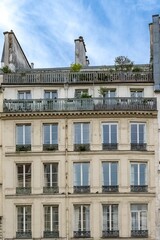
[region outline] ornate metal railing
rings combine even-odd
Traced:
[[[119,190],[119,186],[117,185],[115,186],[102,186],[102,193],[107,193],[114,192],[118,192]]]
[[[43,193],[46,194],[54,194],[59,193],[59,187],[57,186],[53,186],[55,187],[43,187]]]
[[[147,192],[148,190],[148,186],[146,185],[131,185],[130,188],[131,188],[131,192]]]
[[[57,230],[53,231],[44,231],[43,234],[44,238],[59,238],[59,231],[55,231]]]
[[[31,239],[32,237],[32,232],[30,231],[22,232],[18,231],[17,233],[16,231],[16,238],[23,239]]]
[[[148,237],[148,230],[131,230],[131,237],[142,238],[144,238]]]
[[[31,151],[31,144],[22,144],[24,145],[20,144],[22,145],[16,145],[16,150],[17,152],[22,151]]]
[[[116,143],[103,143],[102,145],[102,149],[105,150],[110,151],[119,149],[118,148],[118,144]]]
[[[90,186],[74,186],[74,193],[90,193]]]
[[[16,190],[16,194],[24,195],[28,195],[31,194],[31,187],[17,187]]]
[[[131,150],[134,151],[146,151],[147,149],[147,144],[145,143],[131,143]]]
[[[58,70],[44,71],[38,71],[22,73],[17,73],[5,74],[3,77],[3,84],[10,84],[14,85],[19,84],[48,84],[52,83],[56,84],[75,83],[100,83],[105,82],[103,83],[112,82],[153,82],[153,76],[151,71],[136,72],[116,71],[111,72],[103,70],[104,71],[100,70],[96,69],[98,70],[86,71],[88,70],[78,72],[62,71]]]
[[[74,151],[89,151],[90,149],[90,144],[74,144]]]
[[[102,238],[115,238],[119,237],[119,230],[106,230],[102,231]]]
[[[89,238],[90,236],[90,231],[74,231],[73,234],[75,238]]]
[[[43,151],[51,151],[58,150],[58,144],[43,144]]]
[[[130,111],[148,111],[157,110],[157,105],[156,98],[132,98],[117,97],[113,98],[84,98],[78,99],[80,98],[60,99],[24,99],[5,99],[3,102],[3,111],[6,112],[32,112],[41,111],[45,112],[49,111],[51,112],[74,111],[123,111],[121,110]]]

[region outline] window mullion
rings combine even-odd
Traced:
[[[81,231],[83,231],[83,206],[80,207],[81,215],[80,213],[81,217]]]
[[[26,231],[25,224],[26,226],[25,221],[26,221],[25,216],[25,209],[26,207],[24,205],[23,210],[23,221],[22,219],[23,223],[23,229],[24,233]]]
[[[50,187],[52,187],[52,164],[50,164]]]
[[[50,208],[50,230],[53,231],[52,220],[53,222],[53,209],[51,205]]]
[[[111,210],[111,205],[109,205],[109,229],[111,232],[112,229],[111,219],[112,220],[111,218],[112,214],[111,215],[112,208]]]
[[[25,187],[26,176],[25,175],[26,173],[25,172],[26,168],[25,170],[25,164],[23,164],[23,187]]]
[[[50,123],[49,127],[50,125],[50,144],[52,144],[52,125]]]
[[[111,186],[111,163],[109,163],[109,186]]]
[[[83,134],[83,124],[81,124],[81,143],[83,144],[84,143]]]
[[[22,129],[23,139],[23,144],[25,144],[25,126],[24,124]]]

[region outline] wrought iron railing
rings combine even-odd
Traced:
[[[85,98],[79,99],[81,98],[59,99],[4,99],[3,104],[3,111],[6,112],[34,112],[38,111],[43,112],[51,112],[74,111],[123,111],[121,110],[128,111],[150,111],[157,110],[157,105],[156,98],[132,98],[117,97],[113,98]]]
[[[74,186],[74,193],[90,193],[90,186]]]
[[[102,231],[102,238],[115,238],[119,237],[119,230],[106,230]]]
[[[32,232],[30,231],[20,232],[22,231],[17,231],[16,234],[16,238],[21,239],[31,239],[32,237]]]
[[[90,236],[90,231],[74,231],[73,234],[75,238],[89,238]]]
[[[151,71],[135,72],[119,71],[115,71],[111,72],[103,70],[104,71],[100,70],[96,69],[98,70],[86,71],[88,70],[77,72],[63,71],[57,70],[43,71],[45,70],[39,71],[34,71],[29,72],[5,74],[3,77],[3,84],[10,84],[14,85],[19,84],[48,84],[52,83],[56,84],[75,83],[97,83],[124,82],[153,82],[153,76]]]
[[[55,231],[57,230],[53,231],[44,231],[43,234],[44,238],[59,238],[59,231]]]
[[[59,193],[59,187],[57,186],[53,186],[55,187],[43,187],[43,193],[46,194],[54,194]]]
[[[148,186],[146,185],[131,185],[130,188],[131,188],[131,192],[147,192],[148,190]]]
[[[90,149],[90,144],[74,144],[74,151],[89,151]]]
[[[102,193],[109,193],[112,192],[110,193],[114,192],[112,193],[117,192],[119,191],[119,186],[117,185],[110,186],[112,185],[108,186],[104,186],[106,185],[102,186]]]
[[[17,152],[22,151],[31,151],[31,144],[19,144],[17,145],[16,146],[16,150]]]
[[[131,150],[134,151],[146,151],[147,149],[147,144],[145,143],[131,143]]]
[[[43,151],[51,151],[58,150],[58,144],[43,144]]]
[[[148,230],[131,230],[131,237],[142,238],[144,238],[148,237]]]
[[[27,195],[31,194],[31,187],[16,187],[16,194],[23,195]]]
[[[113,150],[117,150],[118,148],[118,144],[116,143],[103,143],[102,146],[103,150],[112,151]]]

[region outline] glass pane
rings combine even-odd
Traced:
[[[118,185],[117,176],[117,170],[118,164],[116,163],[111,163],[111,185],[115,186]]]
[[[139,124],[139,143],[144,143],[145,142],[144,139],[144,131],[145,125],[143,124]]]
[[[138,164],[131,164],[131,185],[138,185]]]
[[[111,125],[111,143],[117,143],[117,125]]]
[[[31,165],[30,164],[26,164],[25,167],[25,187],[31,187]]]
[[[16,128],[16,144],[21,145],[23,144],[23,125],[17,125]]]
[[[26,125],[25,128],[25,144],[31,144],[31,126],[30,125]]]
[[[137,124],[131,124],[131,143],[137,143]]]
[[[103,171],[103,185],[105,186],[109,186],[109,163],[105,162],[106,163],[102,163]]]
[[[89,123],[85,123],[81,126],[83,126],[83,142],[84,144],[88,144],[89,142]]]
[[[132,230],[139,230],[138,223],[138,212],[133,212],[131,213],[132,223]]]
[[[50,144],[50,125],[45,124],[43,125],[44,133],[44,144]]]
[[[103,143],[109,143],[109,125],[103,125]]]
[[[74,163],[74,186],[81,186],[81,164],[78,163]]]
[[[82,174],[83,178],[82,181],[82,185],[87,186],[89,185],[89,163],[83,163],[82,166]]]
[[[77,123],[75,124],[74,125],[74,138],[75,144],[80,144],[81,142],[81,124]]]
[[[58,142],[58,126],[59,125],[55,124],[53,125],[52,126],[52,144],[57,144]]]
[[[140,170],[140,185],[147,185],[147,181],[146,170],[146,164],[144,163],[145,164],[140,164],[140,165],[139,168],[140,166],[139,172]]]

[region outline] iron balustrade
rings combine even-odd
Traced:
[[[140,238],[147,238],[148,236],[148,230],[131,230],[131,237]]]
[[[116,143],[103,143],[102,146],[103,150],[112,151],[113,150],[117,150],[118,148],[118,144]]]
[[[90,144],[74,144],[74,151],[89,151],[90,149]]]
[[[43,144],[43,151],[51,151],[58,150],[58,144]]]
[[[46,194],[55,194],[59,193],[59,187],[58,186],[55,186],[51,187],[43,187],[43,193]]]
[[[131,143],[131,150],[134,151],[146,151],[147,149],[147,144],[145,143]]]
[[[131,188],[131,192],[148,192],[148,185],[131,185],[130,188]]]
[[[129,111],[153,111],[157,110],[157,105],[156,98],[132,98],[116,97],[114,98],[75,98],[65,99],[61,98],[55,99],[4,99],[3,104],[3,111],[7,113],[10,112],[35,112],[39,111],[42,112],[52,112],[75,111]]]
[[[119,237],[119,230],[103,230],[102,233],[102,238],[115,238]]]
[[[90,186],[74,186],[74,193],[90,193]]]
[[[16,187],[16,194],[21,195],[27,195],[31,194],[31,187]]]
[[[32,237],[32,232],[30,231],[24,231],[26,232],[21,231],[17,231],[16,234],[16,238],[21,239],[31,239]]]
[[[16,150],[17,152],[22,151],[31,151],[31,144],[17,144],[16,146]]]
[[[55,230],[56,231],[44,231],[43,234],[44,238],[59,238],[59,231]]]
[[[119,191],[119,186],[117,185],[104,186],[106,185],[102,186],[102,193],[109,193],[112,192],[110,193],[114,192],[112,193],[117,192]]]
[[[75,238],[90,238],[90,231],[74,231],[73,233]]]

